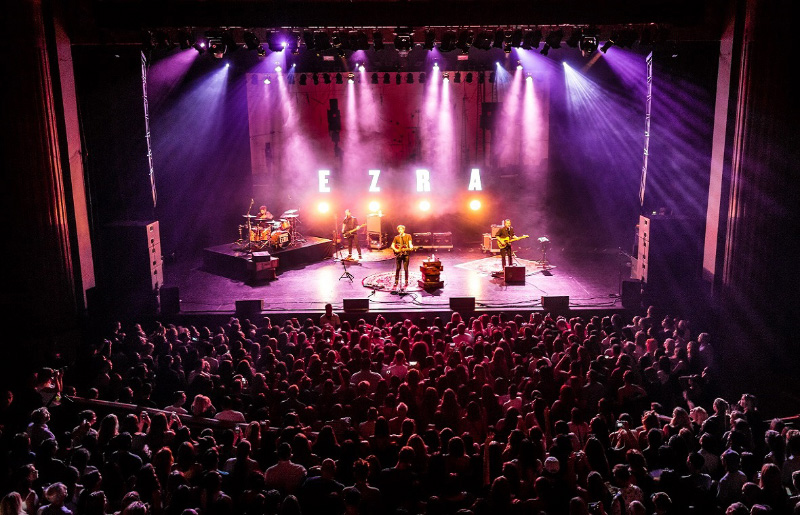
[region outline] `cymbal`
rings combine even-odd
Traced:
[[[296,218],[300,216],[297,214],[288,214],[283,216],[282,219],[289,218]]]
[[[289,214],[297,214],[298,212],[298,210],[296,209],[291,209],[293,210],[288,210],[284,212],[284,215]]]
[[[243,217],[248,218],[257,218],[257,215],[253,215],[247,214],[246,215],[242,215]]]

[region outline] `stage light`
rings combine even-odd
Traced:
[[[469,206],[471,210],[476,211],[480,209],[481,207],[481,202],[476,199],[472,199],[474,200],[470,201]]]
[[[251,31],[245,31],[243,34],[243,38],[247,49],[252,50],[256,50],[261,47],[259,38]]]
[[[522,29],[517,29],[512,32],[511,37],[510,43],[512,47],[517,48],[521,46],[523,38],[523,33]]]
[[[461,73],[459,72],[455,72],[454,77],[454,83],[460,83],[461,81]]]
[[[276,31],[269,31],[266,37],[268,46],[271,52],[279,52],[284,50],[284,38],[282,34]]]
[[[396,50],[402,55],[407,55],[411,48],[413,44],[413,42],[410,34],[397,34],[394,40],[394,45]]]
[[[517,70],[522,70],[523,68],[522,64],[518,62],[517,66],[516,67]]]
[[[460,49],[463,54],[467,54],[468,53],[473,41],[473,36],[471,32],[467,30],[462,30],[458,36],[458,40],[456,44],[456,48]]]
[[[207,46],[207,45],[206,41],[202,40],[198,40],[193,44],[193,48],[200,54],[202,54],[205,50]]]
[[[545,43],[541,51],[540,52],[541,55],[547,56],[549,52],[550,48],[550,45],[546,43]]]
[[[326,32],[320,32],[315,33],[314,39],[314,47],[318,50],[323,51],[331,48],[330,38]]]
[[[574,28],[570,35],[570,37],[566,40],[566,44],[570,47],[577,48],[580,42],[583,37],[583,30],[580,28]]]
[[[533,78],[531,74],[529,72],[526,77],[526,82],[533,82]]]
[[[214,57],[219,59],[223,57],[227,51],[227,46],[219,33],[214,32],[212,33],[207,33],[208,50]]]
[[[456,33],[453,31],[446,31],[439,45],[439,50],[443,52],[447,52],[451,51],[455,48],[457,37]]]
[[[313,50],[315,47],[315,41],[314,34],[310,31],[304,31],[302,35],[303,40],[308,51],[309,50]]]
[[[494,36],[493,47],[498,48],[503,48],[505,45],[505,37],[506,37],[504,29],[497,29]]]
[[[426,200],[422,200],[421,202],[420,200],[419,206],[418,206],[421,211],[429,211],[431,206],[430,202]]]
[[[389,73],[384,73],[383,78],[383,83],[386,84],[390,84],[390,82],[391,78]]]
[[[412,73],[407,73],[406,76],[406,83],[410,84],[414,82],[414,78]]]
[[[559,49],[561,46],[561,42],[563,38],[563,29],[558,29],[556,30],[551,30],[545,39],[545,41],[550,48],[555,49]]]
[[[610,39],[609,38],[600,48],[601,52],[605,53],[614,45],[614,41]]]
[[[378,74],[377,73],[373,73],[371,77],[371,83],[374,84],[378,84],[379,80]]]
[[[526,32],[523,38],[522,48],[530,50],[534,48],[538,48],[542,38],[542,34],[541,30],[536,29],[536,30]]]
[[[436,36],[435,31],[431,29],[425,32],[425,41],[422,47],[427,50],[433,50],[435,45],[435,40]]]
[[[395,77],[396,81],[397,86],[398,85],[402,83],[402,77],[400,73],[397,73]]]
[[[382,32],[378,31],[374,31],[376,32],[373,32],[373,46],[376,51],[382,50],[384,47],[384,43],[383,36]]]
[[[434,62],[433,67],[434,71],[438,71],[439,67],[438,62]]]
[[[370,212],[378,212],[380,208],[380,206],[379,202],[375,201],[373,201],[369,203],[369,208]]]
[[[275,70],[276,73],[280,73],[282,70],[281,66],[280,65],[276,65],[274,70]]]
[[[319,83],[319,77],[317,73],[314,73],[312,76],[313,83],[316,85],[320,84]]]
[[[335,77],[336,83],[337,84],[342,84],[343,82],[343,77],[341,73],[337,73]]]
[[[151,36],[144,46],[147,47],[154,47],[161,50],[170,50],[176,47],[178,45],[172,42],[168,34],[164,31],[161,30],[156,32],[154,36]]]
[[[321,213],[328,213],[330,210],[330,206],[328,202],[320,202],[317,206],[318,211]]]
[[[362,64],[358,66],[358,71],[360,72],[364,72],[365,70],[365,68],[363,64]]]
[[[479,49],[484,50],[489,50],[491,47],[491,38],[492,36],[490,32],[486,31],[482,31],[477,34],[475,38],[472,46]]]
[[[425,83],[426,79],[426,74],[423,72],[422,71],[419,75],[419,83]]]
[[[191,48],[194,44],[194,37],[190,31],[184,30],[178,30],[177,35],[178,43],[181,49],[184,50]]]
[[[265,80],[263,81],[265,85],[267,85],[271,84],[271,82],[269,78],[265,78]]]
[[[484,72],[477,72],[478,80],[478,84],[483,84],[485,81],[485,76]]]
[[[307,83],[307,78],[306,74],[301,74],[299,79],[299,83],[301,86],[305,86]]]
[[[368,40],[367,36],[364,32],[360,31],[351,32],[350,37],[350,47],[354,50],[368,50],[370,46]]]
[[[331,84],[331,79],[330,74],[326,73],[324,74],[323,75],[323,80],[324,84]],[[315,85],[317,83],[316,79],[315,81]]]
[[[288,37],[288,42],[285,47],[293,54],[295,55],[299,54],[299,48],[300,34],[296,32],[292,32]]]
[[[449,81],[449,72],[443,72],[442,75],[443,80],[448,81]]]
[[[348,82],[349,84],[353,84],[354,83],[354,79],[355,75],[351,72],[352,73],[348,73]]]
[[[597,40],[595,36],[583,36],[579,44],[582,56],[586,57],[591,55],[597,50],[598,46]]]
[[[466,82],[468,83],[472,83],[473,79],[473,75],[472,72],[468,72],[466,75]]]

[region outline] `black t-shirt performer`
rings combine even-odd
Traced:
[[[358,231],[359,227],[357,218],[352,215],[349,209],[345,209],[345,216],[342,222],[342,237],[348,241],[348,253],[347,257],[348,259],[352,258],[352,254],[354,242],[360,260],[362,256],[359,240]]]
[[[500,228],[496,234],[497,243],[500,249],[500,254],[501,256],[503,269],[505,269],[507,260],[508,260],[508,266],[513,265],[513,253],[512,242],[514,241],[515,235],[514,228],[512,227],[510,219],[505,219],[503,223],[503,227]]]
[[[398,234],[393,239],[391,246],[396,258],[396,269],[394,287],[398,287],[401,265],[404,269],[405,280],[404,287],[408,287],[409,271],[408,272],[410,258],[409,253],[414,249],[411,236],[405,233],[405,225],[397,225]]]

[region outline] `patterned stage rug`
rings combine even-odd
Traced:
[[[377,250],[371,250],[366,248],[362,248],[362,254],[360,258],[354,248],[353,259],[362,262],[382,261],[392,259],[394,258],[393,251],[389,248]],[[334,254],[334,258],[339,259],[343,259],[347,257],[347,247],[339,250],[339,254]]]
[[[362,279],[362,285],[367,288],[383,291],[392,291],[394,283],[395,272],[391,271],[372,274]],[[418,281],[422,279],[421,273],[409,271],[409,282],[408,287],[404,289],[407,292],[418,292],[424,290],[419,286]],[[403,273],[401,270],[400,281],[401,286],[403,283]],[[443,274],[440,275],[441,281],[447,282]]]
[[[469,270],[473,270],[481,274],[491,276],[493,273],[502,272],[502,264],[501,257],[498,255],[461,263],[454,266]],[[543,271],[542,267],[534,261],[524,259],[516,258],[515,265],[525,267],[525,275],[528,276],[534,275]],[[551,269],[556,267],[550,266]]]

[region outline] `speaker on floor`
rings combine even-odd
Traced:
[[[449,306],[452,311],[463,312],[470,312],[475,310],[475,297],[450,297],[449,302]]]
[[[237,316],[243,318],[251,318],[260,315],[263,310],[264,304],[263,306],[264,301],[260,299],[256,300],[237,300],[235,303],[235,311]]]
[[[179,287],[163,287],[159,289],[160,301],[160,313],[163,315],[170,315],[180,313],[180,306]]]
[[[642,304],[642,285],[641,281],[634,279],[627,279],[622,281],[621,292],[621,300],[623,308],[628,309],[639,309]]]
[[[568,311],[569,307],[569,296],[541,296],[541,303],[544,310],[554,313],[562,313]]]
[[[361,312],[367,312],[369,309],[369,298],[356,298],[354,299],[343,299],[343,308],[346,313]]]
[[[517,284],[525,284],[525,266],[506,266],[504,270],[504,279],[506,283]]]

